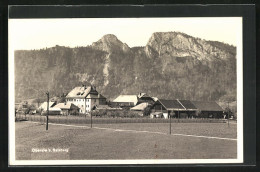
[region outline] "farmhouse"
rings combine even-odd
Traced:
[[[176,117],[183,118],[188,117],[195,116],[197,109],[191,101],[187,100],[170,100],[158,99],[154,104],[151,109],[152,111],[152,115],[160,112],[162,113],[164,118],[169,118],[169,115],[173,116],[171,117]],[[152,117],[154,116],[150,116]]]
[[[135,106],[138,102],[138,97],[135,95],[120,95],[115,99],[114,98],[113,102],[111,102],[112,106],[117,106],[115,105],[125,108],[130,108]]]
[[[138,106],[138,107],[133,109],[133,107],[135,107],[137,105],[144,103],[146,104],[147,103],[151,105],[155,102],[154,98],[151,97],[145,93],[140,93],[137,95],[120,95],[112,102],[111,103],[112,106],[116,106],[116,105],[121,107],[129,109],[136,110],[142,106]],[[143,106],[145,104],[141,105]]]
[[[215,102],[198,101],[192,101],[192,102],[198,110],[199,112],[200,117],[207,118],[222,118],[223,116],[223,109]]]
[[[162,112],[164,117],[164,118],[168,118],[171,113],[172,113],[173,117],[174,116],[178,113],[174,113],[176,112],[185,111],[185,108],[176,100],[172,100],[158,99],[154,104],[151,109],[152,109],[152,112]]]
[[[145,93],[139,93],[137,97],[138,97],[138,104],[142,103],[146,102],[144,103],[153,104],[155,102],[154,99]]]
[[[96,104],[97,105],[105,105],[106,103],[106,98],[99,93],[97,91],[95,87],[93,86],[88,86],[83,85],[82,87],[76,87],[72,90],[70,91],[66,97],[66,102],[68,103],[72,103],[79,107],[79,112],[82,113],[90,112]]]
[[[79,112],[79,107],[73,104],[74,103],[70,103],[64,102],[66,103],[60,103],[54,106],[54,108],[59,108],[61,110],[61,114],[63,115],[67,115],[78,114]]]

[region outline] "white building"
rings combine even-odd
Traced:
[[[83,85],[82,87],[76,87],[72,90],[70,91],[66,97],[66,102],[71,103],[72,103],[80,108],[79,112],[82,113],[90,112],[96,104],[97,105],[105,105],[106,103],[106,98],[97,92],[96,88],[92,86],[87,86]]]
[[[136,105],[138,103],[138,99],[137,95],[120,95],[115,99],[113,101],[114,103],[118,103],[119,105],[126,106],[132,106],[132,107]]]

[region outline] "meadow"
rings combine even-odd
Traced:
[[[16,160],[83,160],[134,159],[223,159],[236,158],[237,154],[237,142],[236,123],[231,123],[228,127],[227,123],[172,123],[171,128],[171,135],[168,123],[128,123],[106,124],[94,124],[92,129],[89,124],[76,125],[70,124],[61,124],[49,123],[49,130],[45,131],[45,123],[41,122],[21,121],[15,123],[15,133],[16,155]],[[33,152],[33,149],[58,149],[69,150],[66,152],[62,151],[58,152]]]

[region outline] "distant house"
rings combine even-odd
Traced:
[[[117,105],[121,107],[127,108],[131,109],[130,108],[136,107],[135,106],[143,103],[147,103],[151,105],[152,104],[156,101],[153,100],[155,99],[151,97],[145,93],[140,93],[137,95],[120,95],[115,99],[114,99],[112,103],[111,101],[112,106],[116,106]]]
[[[61,109],[60,108],[52,107],[49,109],[49,115],[61,115]],[[46,110],[44,111],[42,111],[41,115],[47,115],[48,111]]]
[[[138,102],[138,98],[137,95],[119,95],[116,99],[112,100],[114,101],[110,103],[114,106],[117,105],[121,107],[128,108],[134,107]]]
[[[79,107],[79,111],[80,113],[84,113],[92,111],[94,106],[97,105],[105,105],[106,103],[106,98],[98,92],[94,86],[87,86],[83,85],[82,87],[76,87],[72,90],[70,91],[66,97],[66,102],[68,103],[72,103]]]
[[[162,112],[164,118],[169,118],[169,114],[170,115],[173,117],[180,118],[184,118],[191,117],[195,116],[198,109],[195,106],[191,101],[187,100],[170,100],[158,99],[152,107],[152,113],[157,112]]]
[[[47,111],[47,102],[43,102],[38,109],[43,111]],[[49,109],[55,106],[56,104],[56,102],[54,102],[50,101],[49,104]]]
[[[144,103],[139,104],[129,110],[134,111],[135,111],[142,116],[143,116],[143,112],[145,108],[149,106],[149,103],[148,102],[144,102]]]
[[[138,97],[138,104],[143,103],[153,104],[155,101],[154,99],[147,94],[145,93],[139,93],[137,97]]]
[[[217,103],[212,101],[213,102],[199,101],[192,101],[192,102],[198,110],[200,112],[200,116],[206,118],[222,118],[223,116],[223,110]]]
[[[54,108],[58,108],[61,109],[61,114],[64,115],[69,115],[78,114],[79,112],[79,110],[80,108],[72,103],[70,103],[64,102],[66,103],[60,103],[54,106]]]
[[[162,99],[158,99],[154,104],[151,109],[152,109],[152,115],[155,112],[161,112],[163,113],[163,117],[165,118],[169,118],[170,113],[172,115],[173,113],[175,117],[177,113],[178,115],[180,111],[184,111],[186,110],[185,107],[182,106],[179,102],[180,101],[174,100],[168,100]]]

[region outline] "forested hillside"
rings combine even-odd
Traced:
[[[136,94],[139,92],[145,92],[152,96],[168,99],[213,100],[236,100],[236,47],[219,42],[202,40],[179,32],[159,32],[153,34],[147,43],[144,47],[136,47],[130,48],[126,43],[122,43],[115,35],[106,35],[96,42],[85,47],[77,47],[73,48],[57,46],[38,50],[17,50],[15,53],[15,94],[17,102],[30,98],[44,98],[46,90],[50,91],[51,96],[59,96],[64,93],[68,93],[73,87],[85,84],[94,84],[101,93],[111,100],[121,94]]]

